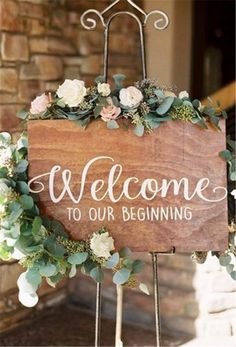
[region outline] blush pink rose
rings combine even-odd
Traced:
[[[109,105],[105,107],[103,107],[100,114],[102,118],[103,121],[108,122],[110,120],[114,120],[120,115],[121,111],[121,109],[120,108],[115,106],[113,103],[111,98],[110,98],[107,100]]]
[[[45,93],[40,96],[36,97],[31,103],[30,113],[34,115],[41,114],[39,113],[45,112],[50,103],[50,98]]]

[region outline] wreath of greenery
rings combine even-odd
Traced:
[[[70,239],[61,223],[41,215],[37,205],[38,197],[30,193],[28,187],[27,134],[23,133],[19,140],[14,144],[9,133],[0,133],[0,258],[5,261],[16,259],[27,270],[18,278],[19,299],[23,305],[30,307],[35,305],[38,301],[37,290],[44,278],[53,288],[64,276],[75,277],[78,268],[85,274],[89,275],[97,282],[102,282],[104,276],[103,269],[109,269],[113,271],[113,282],[117,285],[122,285],[132,287],[138,287],[148,295],[148,287],[137,280],[136,275],[142,270],[144,265],[143,260],[131,260],[131,251],[127,248],[123,248],[119,252],[115,251],[113,241],[108,232],[104,227],[92,233],[89,239],[77,242]],[[137,136],[141,136],[146,132],[150,132],[165,122],[171,120],[178,120],[193,123],[205,129],[211,126],[220,131],[219,122],[221,117],[226,118],[226,112],[220,108],[219,102],[215,106],[210,100],[210,106],[202,106],[199,100],[191,100],[187,92],[182,92],[177,96],[173,91],[166,88],[161,88],[155,81],[147,80],[135,83],[133,87],[123,88],[122,83],[125,76],[121,75],[114,75],[115,86],[113,91],[101,76],[96,79],[94,87],[86,88],[81,80],[67,80],[61,85],[53,96],[49,92],[38,97],[32,102],[30,111],[22,111],[17,115],[24,120],[33,119],[69,119],[86,128],[92,120],[103,119],[109,129],[115,129],[122,125],[126,126],[134,125],[134,131]],[[226,266],[232,278],[236,279],[236,269],[232,263],[236,258],[235,236],[236,226],[232,221],[229,229],[230,233],[229,248],[225,253],[212,253],[219,258],[220,264]],[[221,152],[220,156],[229,164],[229,179],[236,181],[235,143],[228,138],[228,149]],[[194,260],[202,263],[206,258],[207,253],[195,252],[193,256]],[[94,241],[102,251],[95,250]]]

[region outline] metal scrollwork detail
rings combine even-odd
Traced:
[[[90,9],[86,11],[82,14],[82,15],[80,19],[81,23],[84,28],[88,30],[92,30],[96,28],[97,24],[97,21],[94,19],[89,17],[89,15],[94,14],[99,17],[104,28],[106,25],[103,17],[101,13],[98,11],[94,9]]]
[[[84,12],[81,17],[81,23],[84,28],[88,30],[92,30],[96,28],[97,24],[97,20],[94,19],[89,17],[89,15],[94,14],[99,18],[104,28],[106,28],[107,24],[105,20],[104,15],[111,10],[114,6],[120,2],[120,0],[116,0],[101,12],[98,11],[94,9],[90,9]],[[145,26],[148,20],[151,15],[158,15],[159,17],[158,19],[154,21],[154,25],[155,29],[159,30],[163,30],[167,28],[169,24],[169,19],[166,13],[162,11],[156,10],[152,11],[149,13],[147,13],[131,0],[125,0],[141,14],[144,16],[143,25]]]
[[[147,22],[150,16],[156,14],[160,15],[160,18],[156,19],[154,23],[154,27],[158,30],[163,30],[167,28],[169,24],[169,19],[166,13],[163,12],[158,10],[153,10],[155,11],[152,11],[145,16],[144,24],[146,25]]]

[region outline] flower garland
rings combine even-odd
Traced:
[[[17,259],[26,270],[18,278],[19,299],[22,304],[28,307],[36,305],[38,301],[37,290],[45,277],[48,284],[54,287],[64,276],[75,277],[78,268],[83,273],[88,275],[98,282],[102,282],[104,276],[103,269],[109,269],[113,271],[113,282],[118,285],[123,285],[131,287],[139,287],[144,293],[148,294],[148,287],[143,283],[139,283],[135,276],[142,270],[144,263],[140,260],[131,260],[131,252],[128,248],[124,248],[117,252],[112,238],[104,227],[92,233],[87,240],[75,241],[71,240],[60,222],[41,216],[37,203],[37,196],[30,194],[28,186],[27,135],[23,134],[15,145],[9,133],[0,133],[0,258],[4,260]],[[86,89],[84,81],[74,80],[67,80],[60,86],[55,94],[43,94],[32,101],[30,111],[21,111],[17,115],[24,120],[33,119],[70,119],[85,128],[91,121],[100,119],[106,123],[109,129],[117,129],[122,123],[125,127],[134,125],[134,131],[137,136],[143,136],[145,132],[150,132],[166,121],[173,120],[187,121],[206,129],[211,126],[219,130],[220,117],[227,118],[226,112],[220,108],[219,102],[215,107],[210,99],[211,106],[202,106],[199,100],[191,100],[186,90],[177,95],[173,92],[159,86],[155,81],[145,80],[123,89],[122,82],[126,76],[120,75],[114,75],[115,86],[114,90],[100,75],[95,81],[95,86]],[[220,263],[226,267],[232,278],[236,279],[236,269],[232,263],[231,255],[236,256],[235,237],[236,228],[233,221],[230,227],[230,234],[229,249],[223,253],[214,253],[219,259]],[[233,151],[235,144],[232,140],[228,140],[228,149],[219,154],[229,165],[229,177],[232,181],[236,181],[235,155]],[[206,252],[195,252],[192,258],[201,263],[206,260]]]
[[[17,114],[21,119],[68,119],[74,121],[85,128],[93,120],[102,119],[110,130],[119,128],[119,121],[123,120],[122,124],[127,127],[131,124],[134,126],[134,131],[137,136],[143,136],[145,132],[150,132],[158,127],[163,123],[170,120],[177,120],[186,121],[196,124],[205,129],[210,125],[219,130],[219,126],[220,116],[227,117],[226,112],[220,108],[220,104],[207,106],[202,106],[199,100],[190,100],[189,95],[186,91],[180,92],[178,96],[173,92],[159,86],[156,81],[148,80],[144,80],[140,82],[136,82],[134,86],[123,88],[122,82],[125,78],[125,75],[114,75],[113,77],[115,86],[113,90],[109,84],[104,82],[104,78],[100,75],[95,81],[95,85],[86,89],[84,82],[79,80],[65,80],[54,95],[45,93],[35,99],[31,104],[30,111],[22,111]]]
[[[69,239],[61,223],[55,220],[50,220],[46,217],[41,216],[36,202],[37,196],[30,195],[28,186],[27,163],[27,138],[25,134],[13,145],[10,134],[3,132],[0,136],[0,258],[5,261],[16,259],[27,270],[21,274],[17,282],[19,289],[19,301],[28,308],[37,304],[38,300],[37,290],[45,277],[48,284],[54,287],[64,276],[75,277],[78,268],[85,274],[89,275],[97,282],[101,282],[104,276],[103,269],[110,269],[114,272],[113,283],[130,287],[138,287],[148,295],[148,289],[146,285],[137,281],[136,274],[140,272],[144,265],[143,261],[130,259],[131,251],[126,247],[116,253],[113,239],[105,228],[95,231],[88,240],[84,240],[77,242]]]

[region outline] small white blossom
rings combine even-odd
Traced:
[[[233,192],[232,190],[230,194],[234,197],[235,200],[236,198],[236,189],[233,190]]]
[[[60,85],[57,91],[58,98],[62,98],[62,101],[70,107],[76,107],[82,102],[83,102],[85,96],[87,92],[84,82],[80,80],[72,80],[66,79],[62,85]]]
[[[98,93],[105,97],[110,95],[111,91],[110,86],[108,83],[98,83],[97,90],[98,88]]]
[[[28,293],[23,291],[19,291],[18,298],[22,305],[29,308],[33,307],[37,304],[39,299],[37,293]]]
[[[94,233],[93,236],[90,241],[90,247],[94,254],[98,257],[103,257],[106,259],[108,259],[111,255],[110,253],[113,249],[114,251],[114,239],[111,237],[110,237],[108,232],[107,232],[100,234]]]
[[[121,89],[119,96],[120,96],[120,101],[123,106],[130,107],[138,106],[143,99],[143,96],[140,90],[135,87],[131,86],[131,87]]]
[[[11,188],[7,186],[8,185],[4,182],[5,181],[0,179],[0,196],[4,199],[8,199],[12,192]]]
[[[5,239],[7,246],[11,247],[15,246],[15,245],[17,241],[15,238],[10,237],[6,236]]]
[[[30,283],[27,278],[27,271],[22,273],[21,274],[17,281],[17,286],[18,284],[19,291],[31,294],[36,292],[36,290],[37,288]]]
[[[179,94],[179,98],[181,99],[185,98],[189,98],[189,93],[186,91],[181,91]]]
[[[1,132],[0,135],[0,146],[5,146],[5,147],[9,145],[11,142],[11,135],[7,132]]]
[[[25,256],[24,252],[23,254],[15,245],[13,253],[11,255],[12,259],[19,260],[23,259]]]
[[[12,158],[12,154],[11,147],[9,146],[5,147],[3,146],[1,147],[0,148],[0,167],[3,167],[7,165],[11,159]]]

